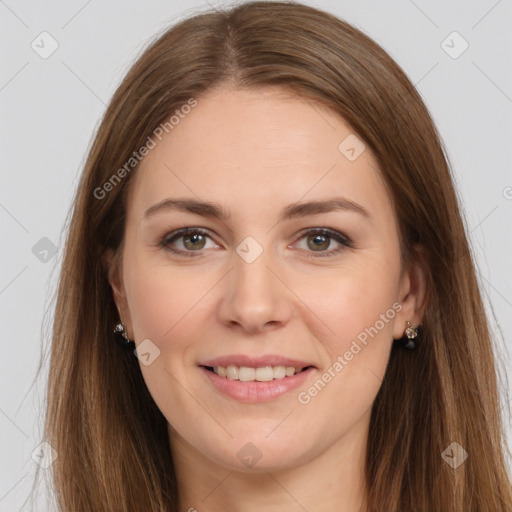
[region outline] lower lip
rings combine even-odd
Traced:
[[[315,369],[312,367],[292,376],[265,382],[253,381],[246,382],[237,380],[232,380],[225,377],[221,377],[212,371],[207,370],[204,366],[200,368],[216,389],[228,396],[238,401],[250,403],[257,403],[270,401],[291,391],[302,385]]]

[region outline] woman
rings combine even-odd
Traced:
[[[453,184],[438,134],[420,97],[398,65],[367,36],[334,16],[299,4],[256,2],[188,18],[166,32],[143,53],[114,95],[91,148],[74,205],[58,293],[51,358],[46,438],[59,455],[51,466],[60,510],[185,511],[245,510],[501,512],[512,508],[491,339]]]

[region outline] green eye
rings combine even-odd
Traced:
[[[353,248],[354,246],[348,237],[337,231],[327,228],[312,228],[303,232],[302,236],[299,240],[305,239],[306,247],[298,247],[302,250],[305,251],[307,256],[316,257],[327,257],[336,255],[348,248]],[[328,250],[333,241],[340,247],[332,250]]]
[[[313,251],[328,249],[330,242],[330,237],[327,235],[320,235],[308,235],[307,240],[308,245]]]
[[[197,228],[183,228],[172,233],[164,237],[158,245],[171,252],[187,256],[197,256],[192,253],[198,252],[204,249],[209,249],[206,245],[208,240],[212,240],[213,247],[219,247],[213,241],[207,231]],[[181,239],[181,248],[176,246]]]
[[[183,238],[183,245],[188,249],[195,250],[199,249],[199,250],[204,248],[206,240],[203,234],[194,234],[192,235],[186,235],[179,238]]]

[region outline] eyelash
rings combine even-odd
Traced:
[[[349,238],[337,231],[327,228],[308,228],[300,233],[299,241],[308,235],[313,234],[324,236],[328,236],[342,245],[338,248],[330,251],[308,251],[307,257],[331,257],[336,255],[348,248],[354,248],[353,244]],[[166,235],[161,239],[158,245],[166,250],[176,254],[188,257],[196,257],[202,254],[200,251],[184,251],[173,248],[170,244],[178,239],[188,235],[198,234],[209,238],[213,240],[208,232],[200,228],[189,228],[180,229]]]

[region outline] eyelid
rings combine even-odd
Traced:
[[[337,255],[348,248],[352,249],[356,247],[350,238],[341,232],[327,227],[315,227],[313,228],[307,228],[299,232],[298,236],[294,244],[309,234],[314,234],[327,235],[341,245],[337,249],[324,251],[306,251],[306,257],[328,257]]]
[[[161,238],[161,242],[164,243],[169,241],[180,237],[188,234],[195,234],[206,235],[213,239],[210,231],[204,228],[191,226],[190,227],[186,227],[173,230],[169,232],[162,237]]]
[[[306,235],[311,234],[319,233],[328,235],[343,242],[347,244],[353,245],[352,241],[348,236],[341,232],[331,228],[327,227],[317,226],[319,227],[307,228],[303,229],[298,233],[298,237],[301,238]]]
[[[175,254],[195,257],[202,256],[202,250],[194,251],[186,251],[179,249],[172,248],[171,243],[172,242],[190,234],[198,234],[210,238],[216,245],[220,245],[214,238],[208,229],[197,227],[184,227],[170,232],[163,236],[159,241],[157,245],[170,252]]]

